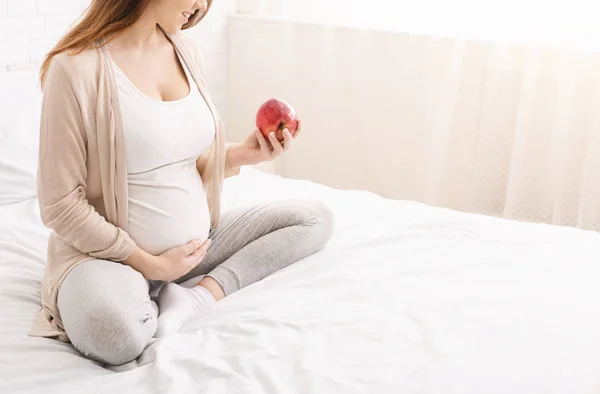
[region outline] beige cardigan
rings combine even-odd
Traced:
[[[89,49],[77,55],[60,54],[54,58],[49,68],[43,94],[40,135],[38,178],[38,189],[41,218],[44,224],[53,230],[48,241],[47,265],[41,288],[41,309],[36,315],[30,335],[55,338],[65,342],[69,341],[62,324],[57,306],[58,291],[66,275],[78,264],[89,259],[105,259],[117,262],[125,260],[135,248],[135,243],[127,233],[127,171],[122,123],[113,71],[103,41],[98,49]],[[231,168],[225,160],[230,146],[225,145],[222,121],[209,98],[202,76],[201,53],[195,42],[182,33],[170,34],[165,32],[189,70],[199,90],[207,102],[217,125],[215,139],[212,146],[197,159],[197,168],[207,189],[212,228],[216,227],[220,218],[220,202],[223,178],[239,174],[239,168]]]

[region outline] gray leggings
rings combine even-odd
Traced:
[[[88,358],[112,365],[120,365],[136,359],[144,350],[156,332],[158,309],[156,303],[148,296],[152,285],[137,271],[123,264],[105,260],[91,260],[78,265],[68,274],[59,291],[58,306],[65,330],[72,344]],[[210,235],[212,242],[208,252],[202,262],[189,273],[175,282],[180,283],[198,276],[207,274],[217,281],[228,295],[322,249],[331,237],[333,226],[333,219],[329,210],[318,202],[304,201],[287,201],[226,213],[217,227]]]

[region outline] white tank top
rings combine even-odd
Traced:
[[[139,91],[113,61],[118,90],[123,122],[126,147],[128,190],[128,233],[140,248],[156,256],[171,248],[182,245],[195,238],[206,239],[210,229],[210,219],[206,191],[196,168],[196,159],[212,145],[216,130],[214,120],[208,106],[196,86],[184,64],[180,59],[185,71],[191,92],[181,100],[165,102],[151,98]]]

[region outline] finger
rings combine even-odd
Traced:
[[[203,247],[199,247],[194,253],[187,257],[188,263],[194,266],[201,262],[204,258],[207,252],[205,248]]]
[[[202,244],[202,240],[196,239],[189,242],[189,243],[182,246],[182,250],[184,254],[184,256],[188,256],[195,252],[195,251],[199,249]]]
[[[282,146],[280,141],[276,137],[274,132],[271,132],[270,134],[269,132],[270,142],[273,147],[274,151],[278,154],[282,153],[284,150],[283,146]]]
[[[255,131],[261,150],[262,151],[270,153],[270,149],[267,141],[262,133],[258,127]]]
[[[301,120],[299,119],[297,120],[297,124],[296,131],[294,133],[293,137],[295,138],[300,134],[301,130]]]
[[[293,139],[293,138],[289,130],[286,128],[284,131],[283,135],[284,139],[284,143],[283,146],[285,151],[287,151],[291,146]]]

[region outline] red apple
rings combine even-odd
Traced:
[[[262,104],[258,110],[256,116],[256,124],[264,136],[269,139],[268,134],[273,131],[278,139],[284,141],[283,132],[286,127],[292,135],[294,134],[297,129],[298,123],[295,111],[289,103],[283,100],[272,98]]]

